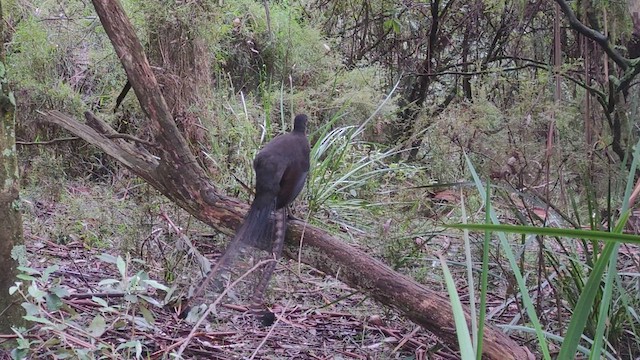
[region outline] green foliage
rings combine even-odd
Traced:
[[[29,17],[21,22],[16,30],[13,38],[14,42],[10,56],[10,70],[15,81],[28,84],[37,84],[41,85],[48,80],[46,76],[56,72],[56,61],[58,56],[56,44],[50,41],[48,32],[46,30],[43,23],[34,17]]]
[[[504,233],[536,234],[558,238],[573,238],[606,242],[597,256],[595,252],[600,246],[597,242],[588,256],[594,256],[593,268],[588,268],[587,281],[583,280],[584,274],[575,267],[571,275],[578,289],[579,298],[574,302],[573,313],[565,336],[561,339],[562,345],[559,358],[564,359],[574,358],[576,351],[581,351],[593,358],[600,358],[601,353],[610,358],[618,351],[610,344],[618,344],[624,334],[619,329],[624,321],[629,321],[627,325],[635,330],[637,317],[631,309],[637,306],[625,287],[621,286],[622,282],[616,268],[618,251],[621,242],[640,244],[640,236],[621,233],[629,217],[630,212],[628,208],[637,162],[634,162],[629,174],[626,191],[622,201],[622,212],[614,228],[609,232],[593,230],[563,229],[531,226],[519,226],[499,225],[496,218],[492,215],[493,224],[475,225],[461,224],[453,227],[470,230],[499,231],[498,235],[516,277],[525,308],[531,320],[543,353],[548,358],[549,351],[545,338],[559,339],[542,331],[538,317],[529,296],[527,287],[513,257],[512,251]],[[594,339],[589,341],[590,349],[579,344],[585,336],[585,330]],[[483,187],[469,163],[480,191]],[[640,150],[636,149],[635,159],[640,158]],[[606,333],[610,336],[607,343],[603,341]],[[560,267],[557,260],[553,258],[556,263],[556,270]],[[584,330],[589,322],[590,329]],[[557,274],[562,278],[567,279],[561,274]],[[637,338],[630,341],[637,343]],[[571,259],[573,263],[579,259]],[[612,308],[618,305],[618,309]]]
[[[14,42],[7,56],[10,75],[17,91],[21,94],[29,94],[21,98],[21,102],[49,106],[72,109],[76,111],[84,106],[83,100],[70,83],[64,80],[67,57],[70,51],[69,44],[61,44],[51,40],[53,36],[45,27],[44,22],[34,16],[30,16],[19,23],[14,34]]]
[[[390,167],[384,162],[390,162],[399,152],[394,150],[380,151],[375,144],[363,142],[359,140],[367,125],[384,107],[393,94],[393,89],[385,100],[381,102],[374,112],[359,126],[333,127],[341,116],[336,116],[324,126],[318,130],[318,140],[311,148],[311,165],[313,170],[310,175],[308,190],[310,201],[309,206],[312,213],[318,211],[323,204],[330,202],[329,207],[335,207],[361,209],[368,205],[360,199],[374,196],[367,196],[366,192],[372,195],[372,190],[376,189],[386,174],[391,173],[401,173],[408,174],[417,169],[413,167],[395,163]]]
[[[20,266],[25,266],[27,262],[27,251],[25,245],[16,245],[18,246],[14,246],[11,250],[11,258],[17,262]]]
[[[135,324],[138,331],[144,328],[152,328],[155,321],[151,308],[164,306],[146,293],[158,291],[169,293],[170,289],[158,282],[149,278],[147,272],[139,271],[132,275],[131,264],[135,260],[128,260],[103,253],[97,259],[101,266],[116,266],[121,278],[103,279],[98,285],[97,291],[121,295],[123,300],[115,305],[106,298],[95,296],[90,300],[99,307],[100,315],[90,316],[76,312],[74,308],[65,303],[71,293],[67,287],[62,284],[58,266],[53,265],[41,270],[28,267],[20,267],[19,281],[10,290],[11,294],[18,293],[24,301],[21,306],[26,310],[25,319],[34,325],[29,329],[14,330],[19,337],[18,345],[12,352],[13,359],[26,359],[44,353],[60,358],[71,357],[81,359],[109,358],[136,359],[143,358],[146,338],[133,338],[117,345],[106,340],[103,336],[106,332],[115,330],[122,331]],[[48,336],[29,336],[33,334],[48,334]]]
[[[522,301],[526,312],[535,330],[536,337],[538,341],[538,347],[542,352],[543,358],[549,360],[551,359],[546,340],[543,333],[539,318],[534,307],[523,276],[521,270],[517,264],[512,244],[507,239],[503,233],[499,233],[500,244],[508,260],[511,270],[517,282],[518,286],[521,290]],[[490,200],[487,195],[490,192],[486,191],[476,172],[469,158],[465,157],[476,186],[485,203]],[[495,212],[487,206],[489,212],[489,216],[493,224],[498,224],[499,221]]]
[[[247,78],[240,81],[256,81],[261,77],[260,72],[266,70],[266,78],[275,83],[283,82],[288,83],[290,78],[295,84],[305,82],[309,86],[327,81],[330,74],[327,70],[336,67],[337,63],[332,57],[322,56],[326,51],[323,46],[323,41],[319,32],[301,21],[302,16],[300,7],[281,2],[269,3],[269,18],[267,18],[263,3],[249,0],[242,0],[235,2],[225,2],[221,11],[220,26],[229,32],[220,34],[221,51],[217,57],[227,71],[245,67],[253,79]],[[232,74],[242,74],[242,71],[233,71]],[[242,83],[235,82],[236,87]]]

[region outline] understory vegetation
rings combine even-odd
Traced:
[[[252,159],[263,144],[290,128],[295,113],[308,114],[312,164],[308,181],[293,210],[296,217],[330,232],[430,288],[448,295],[453,305],[469,306],[475,319],[470,327],[459,324],[459,349],[446,347],[435,337],[359,292],[293,260],[281,261],[268,298],[278,311],[291,312],[292,332],[268,333],[248,326],[238,309],[228,305],[207,328],[219,338],[202,338],[186,350],[171,339],[190,325],[166,325],[177,321],[169,307],[202,277],[202,256],[222,253],[229,237],[206,227],[95,147],[42,120],[41,111],[56,109],[79,118],[89,109],[120,132],[153,142],[145,117],[132,90],[115,109],[127,78],[90,1],[14,0],[3,3],[8,74],[17,102],[17,141],[20,157],[26,248],[18,287],[32,328],[16,330],[13,358],[327,358],[339,353],[346,358],[480,358],[482,326],[497,325],[539,358],[637,359],[640,355],[640,237],[640,216],[636,205],[639,155],[637,45],[640,24],[633,23],[626,3],[594,2],[566,5],[586,26],[607,34],[603,41],[579,35],[559,1],[320,1],[214,1],[120,0],[136,30],[178,126],[200,164],[223,194],[250,201],[253,178]],[[309,346],[292,356],[296,340]],[[95,295],[62,301],[73,292]]]

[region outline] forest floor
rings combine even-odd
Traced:
[[[271,295],[287,294],[285,299],[275,299],[270,308],[277,316],[273,326],[266,327],[259,323],[245,306],[223,301],[213,319],[195,332],[183,354],[184,358],[231,359],[257,358],[318,359],[350,358],[357,359],[389,359],[393,358],[438,359],[456,359],[455,351],[443,347],[432,334],[388,311],[336,281],[332,281],[330,296],[326,288],[328,280],[320,274],[305,274],[299,277],[293,275],[287,265],[294,261],[278,266],[276,278],[272,282]],[[64,301],[69,315],[74,312],[80,315],[74,321],[87,324],[97,315],[105,316],[107,325],[121,323],[109,329],[100,337],[101,341],[117,347],[127,341],[140,340],[150,358],[169,358],[168,354],[178,349],[194,328],[194,324],[178,318],[176,311],[170,308],[150,307],[154,320],[151,324],[138,315],[129,317],[126,310],[106,315],[99,304],[92,300],[92,296],[101,297],[113,305],[124,302],[122,293],[116,292],[111,297],[101,291],[96,294],[100,281],[119,278],[118,268],[94,260],[103,252],[86,248],[81,242],[75,241],[62,245],[49,240],[32,238],[27,241],[29,253],[40,268],[55,264],[60,267],[54,274],[71,293]],[[296,287],[279,288],[277,284],[283,281]],[[283,277],[296,277],[297,281],[282,280]],[[318,307],[318,301],[326,302],[326,307]]]
[[[186,294],[189,288],[198,284],[202,276],[194,263],[167,230],[169,219],[174,219],[196,248],[214,263],[224,249],[224,241],[216,241],[207,227],[189,225],[191,220],[163,198],[157,197],[161,203],[152,207],[156,218],[150,224],[140,225],[140,199],[149,197],[115,191],[107,187],[67,183],[52,193],[49,189],[38,188],[23,195],[32,208],[24,213],[25,237],[31,268],[42,270],[52,265],[58,266],[45,286],[64,288],[69,294],[63,298],[64,307],[46,315],[65,326],[64,334],[53,332],[44,324],[35,326],[31,333],[44,341],[39,354],[32,358],[47,358],[58,350],[46,347],[46,338],[61,337],[55,347],[87,349],[91,352],[123,354],[122,358],[135,358],[135,347],[131,342],[139,341],[144,358],[154,359],[169,358],[187,341],[182,358],[238,359],[458,359],[459,354],[438,340],[436,336],[333,278],[290,259],[280,260],[267,294],[268,307],[276,315],[273,325],[264,327],[248,309],[248,302],[241,291],[229,293],[201,325],[179,318],[176,310],[167,304],[167,295],[156,288],[130,286],[136,273],[144,269],[148,277]],[[505,323],[518,314],[513,302],[496,295],[488,304],[494,311],[494,321]],[[112,262],[104,261],[106,255],[126,258],[126,275]],[[458,290],[463,300],[467,297],[463,288]],[[132,347],[129,353],[122,347]]]

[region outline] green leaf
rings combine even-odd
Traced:
[[[481,298],[480,299],[479,318],[478,323],[476,355],[477,360],[481,360],[483,349],[484,329],[486,317],[488,285],[489,263],[489,253],[491,242],[491,237],[489,232],[485,231],[484,236],[482,262],[481,283],[480,294]],[[485,223],[487,224],[491,223],[491,201],[485,201]],[[489,182],[486,187],[485,199],[490,199],[491,197]]]
[[[124,260],[121,256],[118,256],[117,259],[116,264],[122,278],[125,279],[126,277],[126,264]]]
[[[474,350],[471,337],[468,329],[464,309],[456,289],[456,284],[445,260],[443,256],[439,254],[439,258],[443,272],[452,308],[456,330],[456,332],[462,360],[474,360],[475,358]]]
[[[61,298],[54,294],[48,293],[45,297],[47,308],[50,311],[56,311],[60,309],[62,307],[63,303],[61,299]]]
[[[390,18],[392,19],[384,20],[383,25],[384,31],[393,31],[393,33],[398,34],[400,33],[400,22],[395,18]]]
[[[118,284],[122,281],[121,280],[113,279],[103,279],[105,280],[101,280],[97,285],[101,287],[109,285]]]
[[[98,256],[98,259],[104,262],[112,264],[116,264],[117,260],[117,258],[111,254],[103,253]]]
[[[42,281],[44,282],[48,281],[50,275],[59,269],[59,266],[57,265],[53,265],[48,267],[42,272]]]
[[[38,278],[33,276],[21,273],[18,273],[16,277],[21,280],[30,281],[37,281],[38,279]]]
[[[29,352],[28,346],[26,347],[17,348],[12,350],[11,351],[11,358],[17,360],[19,360],[26,359]]]
[[[504,233],[500,232],[497,234],[500,241],[500,245],[503,249],[519,288],[522,289],[521,294],[524,308],[532,323],[536,332],[536,336],[539,342],[539,347],[542,353],[542,357],[546,360],[551,360],[548,344],[544,336],[541,323],[530,295],[527,290],[527,286],[517,263],[514,252],[509,242]],[[484,202],[491,201],[486,196],[486,191],[468,155],[465,152],[465,159],[472,176],[477,189]],[[493,209],[490,209],[490,219],[493,224],[499,224],[498,218]]]
[[[529,226],[485,224],[454,224],[445,226],[451,228],[474,230],[489,231],[509,233],[547,235],[548,236],[584,239],[599,241],[614,242],[622,242],[627,243],[640,244],[640,236],[628,234],[618,234],[610,232],[590,230],[567,229]]]
[[[59,286],[55,286],[50,289],[50,292],[61,298],[63,298],[69,295],[69,292],[67,288],[65,287]]]
[[[147,323],[152,325],[155,324],[155,317],[154,317],[152,312],[146,307],[142,305],[140,307],[140,311],[143,317]]]
[[[99,338],[105,332],[107,328],[105,319],[100,315],[98,315],[93,318],[88,328],[89,333],[93,336],[97,338]]]
[[[40,308],[32,303],[25,302],[20,305],[25,309],[27,315],[30,316],[34,316],[39,314],[40,312]]]
[[[124,320],[125,319],[119,319],[113,323],[113,328],[119,330],[123,330],[128,328],[129,326],[129,322]]]
[[[54,322],[53,324],[50,320],[40,317],[33,316],[27,315],[28,316],[24,316],[24,319],[28,321],[40,323],[42,324],[54,326]]]
[[[10,287],[9,290],[9,295],[14,295],[19,289],[21,285],[21,283],[17,282],[16,285]]]
[[[139,340],[138,342],[137,340],[135,348],[136,352],[136,359],[140,359],[142,356],[142,344]]]
[[[44,301],[44,298],[47,293],[37,288],[36,286],[32,285],[28,287],[28,292],[36,301],[41,302],[39,301]]]
[[[138,297],[148,303],[149,303],[154,306],[161,308],[165,305],[164,304],[156,299],[150,296],[142,295],[144,294],[139,294]]]
[[[163,284],[159,283],[158,281],[149,279],[150,280],[143,280],[142,282],[156,289],[158,289],[166,292],[167,290],[168,292],[169,288]]]
[[[98,297],[92,297],[92,301],[103,307],[109,307],[109,306],[106,300],[103,299]]]
[[[120,344],[116,349],[116,350],[129,349],[133,348],[137,348],[137,346],[141,343],[137,340],[132,340],[134,341],[130,341]]]
[[[29,274],[34,274],[32,275],[39,274],[37,275],[41,274],[39,270],[28,267],[19,266],[17,269],[21,272]]]

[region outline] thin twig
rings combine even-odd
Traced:
[[[415,334],[422,328],[418,326],[413,329],[410,333],[405,335],[398,344],[392,351],[392,353],[395,353],[400,349],[415,336]]]
[[[28,146],[31,145],[48,145],[60,142],[63,142],[76,140],[80,140],[80,138],[78,137],[65,137],[61,138],[58,138],[46,141],[35,141],[31,142],[27,141],[16,141],[15,143],[18,145]]]

